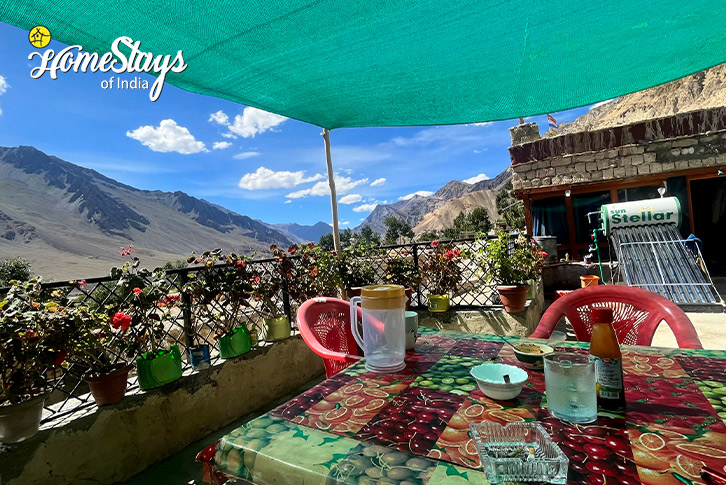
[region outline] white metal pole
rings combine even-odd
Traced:
[[[341,248],[338,217],[337,202],[337,197],[332,163],[330,143],[330,133],[328,129],[324,128],[322,134],[325,144],[326,159],[328,179],[330,190],[332,215],[333,231],[334,248],[338,257],[342,256]]]

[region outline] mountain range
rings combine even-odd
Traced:
[[[111,266],[124,263],[118,249],[132,244],[143,265],[150,267],[185,258],[192,252],[219,247],[229,251],[266,254],[271,243],[283,246],[308,239],[309,226],[292,225],[281,230],[182,192],[145,191],[120,183],[97,172],[48,155],[30,146],[0,149],[0,259],[19,256],[31,262],[34,271],[51,279],[67,279],[106,275]]]
[[[415,195],[409,199],[400,201],[390,204],[378,205],[371,213],[358,227],[368,226],[380,235],[386,232],[385,219],[391,216],[405,221],[414,228],[416,234],[429,230],[435,230],[439,231],[451,226],[452,221],[464,207],[467,212],[477,207],[487,208],[491,221],[498,219],[495,202],[496,194],[501,187],[509,181],[512,175],[511,169],[508,168],[492,179],[486,179],[473,184],[456,180],[450,181],[435,193],[429,196]]]

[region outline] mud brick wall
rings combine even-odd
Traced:
[[[675,115],[608,129],[564,135],[512,146],[509,150],[514,173],[513,182],[515,190],[543,188],[554,186],[599,182],[707,167],[726,166],[726,108],[714,108]]]

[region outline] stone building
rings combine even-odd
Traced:
[[[528,232],[534,235],[555,235],[557,239],[560,257],[567,253],[577,260],[586,253],[591,240],[590,235],[595,222],[589,223],[587,214],[598,210],[602,204],[660,197],[657,189],[665,186],[667,196],[678,197],[683,213],[681,232],[685,238],[692,233],[704,241],[704,256],[712,274],[726,275],[726,133],[726,108],[711,108],[611,128],[540,138],[536,124],[530,123],[513,127],[511,131],[513,146],[509,148],[512,163],[515,194],[524,204]]]

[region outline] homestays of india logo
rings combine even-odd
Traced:
[[[40,58],[40,66],[32,68],[30,74],[33,79],[41,78],[45,73],[49,73],[51,79],[57,79],[59,72],[113,72],[117,74],[140,72],[157,74],[148,96],[152,102],[158,99],[162,91],[168,72],[181,73],[187,68],[182,51],[178,50],[174,58],[170,55],[157,54],[141,51],[141,42],[122,35],[113,41],[108,52],[102,54],[87,52],[79,45],[71,45],[57,52],[50,48],[42,52],[32,52],[27,59]],[[113,76],[101,82],[102,89],[118,88],[123,89],[149,89],[148,81],[135,77],[131,82]],[[45,47],[50,41],[51,35],[47,28],[37,25],[29,32],[29,40],[34,47]],[[126,48],[123,52],[122,46]]]

